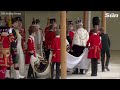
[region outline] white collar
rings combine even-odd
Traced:
[[[50,30],[48,31],[55,31],[52,29]]]
[[[34,42],[34,38],[31,34],[30,36],[33,40]]]
[[[61,36],[55,36],[59,38]]]
[[[93,35],[97,35],[97,33],[93,33]]]

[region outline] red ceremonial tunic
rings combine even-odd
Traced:
[[[75,32],[71,31],[70,30],[69,35],[71,39],[72,40],[73,40],[74,34],[74,33]]]
[[[26,58],[25,64],[30,64],[30,62],[31,54],[29,53],[34,52],[33,54],[35,58],[36,56],[35,43],[34,38],[35,37],[31,36],[28,38],[27,45]]]
[[[49,31],[46,35],[46,39],[45,40],[46,44],[46,48],[49,49],[51,49],[51,47],[53,40],[55,37],[55,32],[53,31]]]
[[[10,64],[10,43],[9,36],[7,35],[1,35],[0,38],[0,66],[9,66]]]
[[[25,44],[26,39],[25,35],[26,37],[25,33],[26,35],[25,30],[23,27],[20,29],[20,34],[22,37],[22,42],[21,43],[24,54],[25,52]]]
[[[94,34],[90,36],[88,42],[87,43],[87,47],[90,43],[88,54],[88,58],[91,59],[93,58],[100,59],[100,52],[101,50],[100,49],[102,48],[101,39],[100,41],[100,36],[96,34],[97,35]]]
[[[56,36],[53,41],[52,48],[53,51],[52,62],[60,62],[60,36]]]
[[[74,35],[74,31],[69,31],[69,35],[72,42],[73,41]],[[72,44],[70,46],[72,49]]]

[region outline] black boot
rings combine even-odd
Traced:
[[[54,77],[54,64],[56,63],[52,62],[51,67],[51,79],[55,78]]]
[[[94,57],[91,61],[92,67],[92,72],[91,76],[97,76],[97,65],[98,63],[96,59]]]
[[[71,74],[78,74],[78,68],[75,68],[74,72]]]
[[[98,60],[96,58],[94,64],[95,64],[94,67],[94,76],[97,76],[98,66],[97,68],[98,64]]]
[[[102,59],[101,60],[102,72],[104,72],[105,71],[104,66],[104,58]]]
[[[91,76],[94,76],[94,59],[91,59]]]

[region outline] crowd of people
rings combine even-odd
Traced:
[[[57,23],[56,19],[52,18],[53,19],[48,19],[47,24],[47,25],[43,31],[40,26],[40,20],[38,19],[34,19],[33,17],[33,20],[28,30],[25,31],[25,30],[22,24],[22,19],[19,17],[14,17],[16,18],[12,18],[12,25],[10,26],[9,27],[8,22],[5,18],[4,21],[4,26],[2,22],[3,22],[2,18],[0,18],[0,79],[12,78],[16,79],[20,79],[37,77],[38,76],[34,73],[33,68],[30,61],[32,56],[36,58],[38,53],[40,55],[39,59],[44,59],[51,63],[51,73],[50,78],[53,79],[54,77],[54,66],[56,66],[56,74],[55,79],[60,79],[60,51],[60,26],[57,25]],[[81,19],[79,19],[75,22],[76,26],[74,29],[74,25],[73,21],[67,21],[67,25],[66,29],[67,34],[66,35],[66,45],[67,49],[66,51],[70,54],[76,57],[79,57],[84,51],[86,47],[88,50],[88,56],[87,58],[91,59],[91,76],[97,76],[98,65],[98,60],[101,59],[102,71],[104,72],[105,70],[110,71],[108,67],[110,58],[110,40],[108,34],[104,34],[104,29],[100,27],[100,21],[99,17],[93,17],[93,28],[94,29],[90,30],[90,34],[86,29],[83,28],[83,24]],[[74,67],[73,74],[78,74],[80,69],[80,74],[84,74],[88,71],[84,68],[80,68],[78,65]],[[14,76],[11,75],[11,66],[15,67],[14,68],[14,72],[15,72]],[[26,32],[30,33],[26,43]],[[49,61],[50,55],[51,51],[52,52],[52,56],[51,61]],[[107,57],[106,61],[105,59],[105,53]],[[25,45],[27,45],[27,48],[25,48]]]

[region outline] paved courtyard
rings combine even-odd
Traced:
[[[68,73],[67,79],[120,79],[120,64],[112,64],[111,62],[109,69],[110,67],[110,71],[101,72],[101,64],[98,65],[98,76],[90,76],[91,74],[91,67],[89,70],[86,74],[86,75],[77,74],[75,75],[76,74],[71,74],[71,72]]]
[[[70,71],[68,74],[67,79],[120,79],[120,51],[112,51],[111,54],[111,58],[109,67],[110,69],[110,71],[108,71],[102,72],[101,69],[101,64],[98,64],[98,76],[90,76],[91,74],[91,68],[90,66],[89,70],[86,75],[82,75],[78,74],[77,75],[73,74],[72,75]]]
[[[101,64],[98,64],[98,76],[91,76],[91,67],[90,67],[88,72],[84,75],[78,74],[72,74],[72,69],[70,73],[69,71],[67,74],[67,79],[120,79],[120,51],[112,51],[111,53],[111,57],[109,67],[110,71],[108,71],[102,72],[101,69]],[[45,79],[46,77],[47,76],[40,78],[38,79]]]

